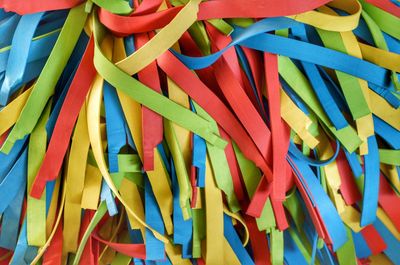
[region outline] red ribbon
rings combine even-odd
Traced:
[[[97,263],[99,254],[93,253],[93,241],[91,236],[90,236],[85,246],[80,259],[79,264],[82,265],[93,265]],[[80,231],[80,240],[82,240],[82,238],[90,223],[90,222],[94,215],[94,211],[90,210],[86,210],[82,220],[82,223]]]
[[[396,193],[394,191],[386,179],[383,175],[380,176],[379,195],[379,204],[387,215],[388,215],[398,231],[400,231],[400,199]]]
[[[96,74],[95,68],[93,64],[94,48],[94,42],[93,37],[91,37],[82,59],[67,93],[67,94],[61,109],[44,159],[37,175],[31,189],[31,195],[35,198],[40,198],[47,181],[56,179],[62,166],[63,160],[69,145],[71,136],[77,117],[84,102],[87,94],[91,86],[92,81]]]
[[[108,241],[101,238],[96,234],[93,234],[92,237],[96,240],[104,244],[117,251],[118,252],[133,258],[146,259],[146,253],[145,244],[129,244],[117,243]]]
[[[233,139],[245,156],[253,161],[259,167],[264,171],[269,171],[269,168],[265,161],[259,152],[256,146],[237,119],[219,98],[192,72],[171,53],[168,51],[157,59],[158,64],[161,69],[178,85],[197,103],[209,113],[216,121]]]
[[[351,205],[359,201],[362,197],[357,187],[353,174],[344,154],[343,151],[340,151],[336,160],[336,162],[338,169],[341,181],[340,191],[346,204]]]
[[[158,144],[162,142],[163,136],[163,121],[161,116],[148,108],[142,105],[142,134],[143,156],[143,167],[145,171],[150,171],[154,169],[154,149]],[[138,73],[138,77],[141,82],[155,91],[161,94],[161,89],[159,76],[157,66],[155,61],[151,63]],[[143,34],[138,34],[135,38],[136,44],[139,49],[149,41],[149,36],[145,33]]]
[[[43,259],[42,265],[55,265],[62,264],[62,257],[63,239],[62,222],[60,222],[57,228],[53,238],[48,248],[44,254]]]
[[[56,0],[58,1],[50,0],[36,0],[32,1],[18,0],[0,0],[0,7],[5,9],[8,12],[13,12],[17,13],[21,15],[47,11],[65,9],[69,9],[82,3],[82,0]]]
[[[312,1],[306,0],[250,0],[246,1],[238,0],[215,0],[213,1],[207,1],[200,4],[198,16],[198,20],[204,20],[218,18],[259,18],[283,16],[293,15],[315,9],[331,1],[329,0],[316,0]],[[172,20],[183,7],[175,7],[162,11],[150,14],[138,16],[126,16],[116,15],[104,9],[100,9],[99,14],[99,19],[105,26],[118,35],[129,35],[133,33],[146,32],[164,27]]]
[[[271,264],[268,243],[267,238],[265,232],[263,232],[259,231],[256,223],[255,219],[248,216],[244,215],[244,219],[248,228],[249,232],[251,245],[252,246],[254,261],[255,265],[269,265]]]
[[[376,255],[380,253],[387,248],[386,244],[382,238],[379,233],[372,225],[368,225],[361,230],[361,233],[373,255]]]
[[[373,5],[397,17],[400,17],[400,9],[397,5],[393,3],[389,0],[367,0],[365,1]]]

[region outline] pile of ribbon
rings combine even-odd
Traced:
[[[118,0],[0,0],[0,264],[91,264],[210,265],[319,264],[323,265],[400,264],[400,2],[396,0]]]

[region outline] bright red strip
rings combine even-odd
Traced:
[[[379,204],[392,221],[398,231],[400,231],[400,199],[394,191],[385,177],[381,174],[380,178],[379,195]]]
[[[8,130],[0,136],[0,146],[2,146],[5,141],[6,140],[10,130]]]
[[[367,226],[361,230],[361,233],[373,255],[376,255],[380,253],[387,248],[386,244],[378,232],[373,226],[374,225],[369,225]]]
[[[254,194],[246,211],[246,214],[255,217],[260,217],[265,204],[271,192],[272,187],[267,181],[265,177],[263,176],[260,181]]]
[[[254,260],[255,265],[271,265],[269,249],[267,239],[265,232],[263,232],[259,231],[256,223],[254,219],[248,216],[244,215],[244,218],[249,231],[251,247],[252,247]]]
[[[56,232],[50,244],[50,245],[44,254],[43,259],[42,265],[55,265],[62,264],[62,251],[63,243],[62,226],[62,222],[60,222],[57,227]]]
[[[344,151],[340,151],[336,161],[338,168],[341,181],[340,191],[343,197],[345,202],[347,205],[351,205],[361,200],[361,195],[359,191],[355,182],[353,174],[343,152]]]
[[[94,44],[93,37],[91,37],[80,64],[68,91],[56,123],[45,157],[34,182],[31,191],[31,195],[35,198],[40,198],[47,181],[56,179],[59,173],[62,163],[70,142],[70,138],[77,118],[81,108],[85,100],[87,94],[91,86],[92,81],[96,74],[95,68],[93,64],[94,48]]]
[[[291,15],[305,12],[319,7],[329,2],[331,0],[316,0],[312,1],[306,0],[251,0],[243,2],[242,0],[216,0],[212,1],[207,1],[200,4],[200,9],[198,15],[198,20],[205,20],[215,18],[249,17],[254,18],[274,17]],[[133,33],[146,32],[165,27],[176,15],[183,7],[174,7],[163,11],[141,16],[124,16],[116,15],[104,9],[99,9],[99,18],[102,24],[118,35],[129,35]]]
[[[208,112],[216,121],[233,139],[245,156],[253,161],[263,172],[267,172],[271,175],[270,169],[254,143],[248,135],[240,123],[220,99],[206,86],[200,81],[196,75],[192,72],[172,54],[168,51],[157,59],[159,67],[196,102]]]
[[[235,49],[231,48],[213,65],[215,75],[220,88],[224,96],[229,103],[239,120],[257,146],[265,160],[269,163],[267,158],[270,156],[270,142],[271,134],[269,129],[243,89],[243,86],[240,82],[240,65],[236,58]],[[226,47],[228,40],[224,40],[221,36],[216,33],[216,29],[212,27],[209,27],[210,36],[212,41],[217,45],[219,49]],[[267,179],[271,182],[272,176],[266,175]]]
[[[393,3],[389,0],[367,0],[365,1],[373,5],[397,17],[400,17],[400,8]]]
[[[260,112],[265,116],[267,116],[266,111],[262,102],[263,93],[264,89],[263,84],[265,80],[264,79],[263,71],[264,67],[263,58],[260,52],[249,48],[243,47],[241,48],[246,56],[246,57],[249,64],[257,92],[257,96],[260,100],[261,105],[260,107],[257,101],[252,104],[256,104],[254,105],[260,108]]]
[[[312,196],[303,185],[299,179],[299,175],[298,177],[294,172],[294,180],[295,184],[299,191],[305,203],[305,205],[310,215],[312,221],[320,238],[321,238],[325,240],[327,239],[328,234],[323,222],[322,222],[321,218],[317,209],[312,203],[310,199],[309,194]]]
[[[234,189],[235,194],[239,202],[239,203],[243,209],[247,208],[248,198],[245,194],[242,181],[242,177],[241,175],[239,166],[235,156],[234,150],[231,142],[228,135],[227,134],[223,129],[219,129],[220,133],[223,139],[225,139],[228,143],[228,144],[224,151],[227,159],[230,171],[232,178]]]
[[[146,253],[145,244],[128,244],[118,243],[107,241],[101,238],[96,234],[93,234],[92,237],[98,241],[102,243],[107,245],[118,252],[119,252],[130,257],[142,259],[146,259]]]
[[[156,12],[162,3],[164,1],[160,0],[145,0],[141,2],[141,3],[134,11],[131,15],[139,15],[148,14],[154,12]]]
[[[161,115],[154,112],[148,108],[142,105],[142,134],[143,156],[143,169],[146,171],[152,171],[154,168],[154,150],[158,144],[162,142],[163,136],[163,121]],[[161,89],[157,66],[155,61],[151,63],[138,73],[139,81],[149,87],[156,92],[161,93]],[[139,34],[135,36],[136,46],[139,48],[146,44],[149,40],[149,36],[145,33],[143,34]]]
[[[270,124],[272,135],[273,171],[274,177],[272,184],[271,200],[275,215],[277,226],[281,231],[288,227],[288,223],[285,214],[282,202],[285,200],[286,190],[286,171],[284,169],[287,165],[286,157],[290,141],[289,130],[285,130],[283,122],[281,118],[280,105],[280,87],[278,69],[278,62],[277,55],[269,53],[264,53],[265,73],[267,88],[268,101]]]
[[[4,9],[9,12],[13,12],[17,13],[21,15],[35,13],[45,11],[65,9],[71,8],[83,2],[80,0],[56,0],[58,1],[50,0],[37,0],[33,1],[19,0],[0,0],[0,7]]]
[[[92,239],[90,236],[84,248],[81,258],[79,262],[80,265],[94,265],[95,263],[96,258],[93,256],[92,251],[93,247],[92,243]],[[93,218],[94,212],[95,211],[90,210],[86,210],[83,217],[79,236],[81,240],[90,223],[91,219]]]

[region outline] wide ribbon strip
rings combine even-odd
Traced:
[[[0,264],[112,264],[233,265],[328,264],[333,265],[400,264],[400,5],[398,0],[112,0],[0,0]]]

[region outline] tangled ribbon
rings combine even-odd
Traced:
[[[395,0],[118,0],[0,0],[0,264],[147,264],[198,265],[326,264],[333,265],[400,264],[400,4]]]

